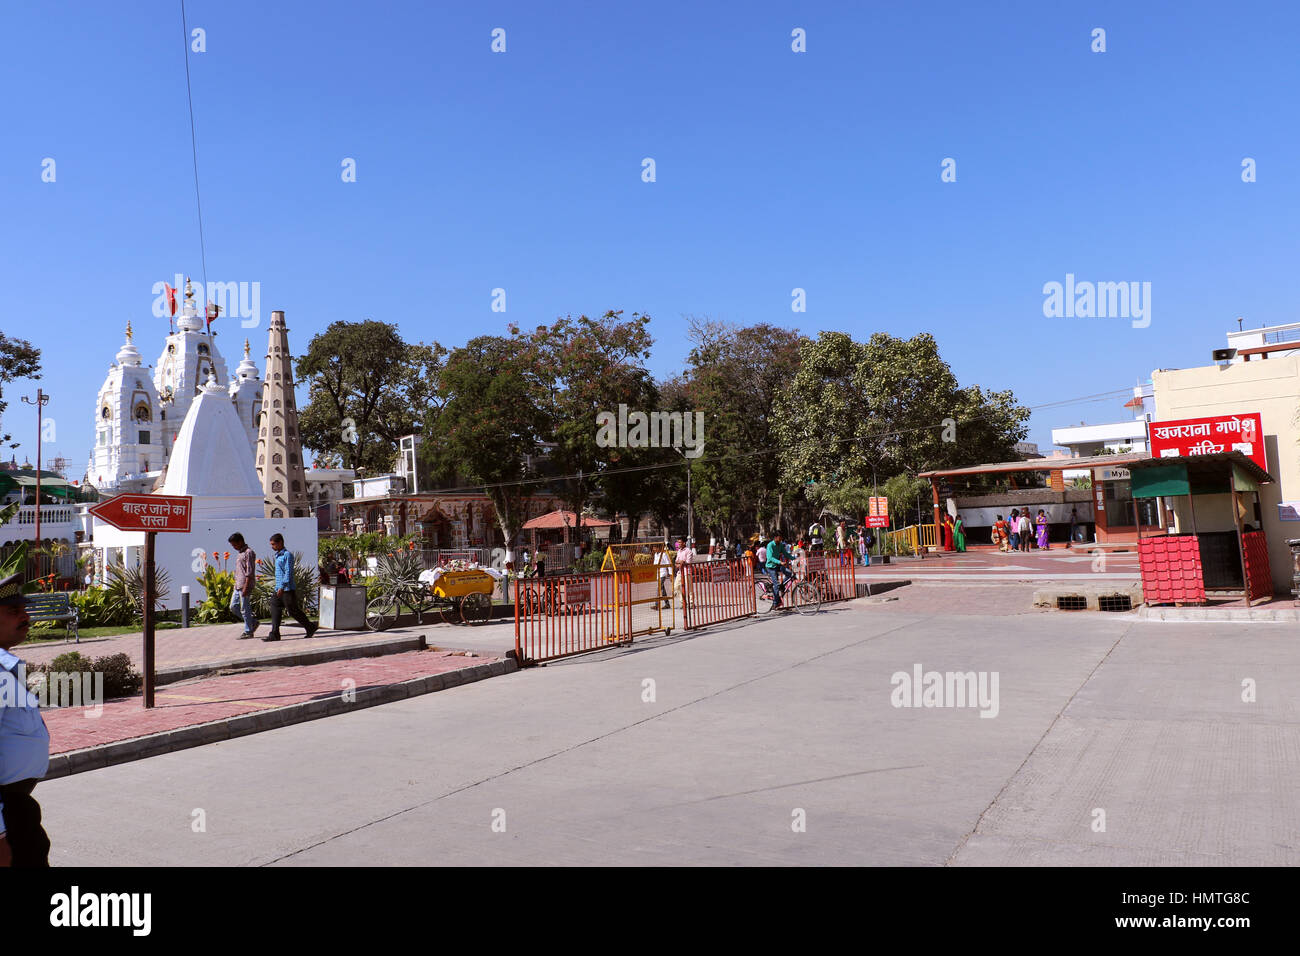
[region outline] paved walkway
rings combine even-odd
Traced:
[[[922,559],[909,557],[893,558],[887,566],[874,560],[870,567],[858,569],[858,580],[886,580],[904,578],[915,580],[994,583],[1022,581],[1038,583],[1051,582],[1089,582],[1110,584],[1136,582],[1140,578],[1137,554],[1127,552],[1092,555],[1082,551],[1054,547],[1047,551],[1004,553],[991,550],[931,554]]]
[[[277,709],[310,700],[339,696],[345,689],[358,691],[474,666],[489,660],[441,651],[414,651],[384,657],[343,660],[313,665],[286,667],[186,681],[165,686],[156,692],[156,707],[146,711],[139,696],[107,702],[98,713],[92,708],[70,707],[46,710],[42,713],[51,735],[52,755],[216,721],[257,711]]]
[[[157,631],[155,637],[155,663],[159,670],[201,665],[235,659],[278,657],[296,652],[314,653],[327,649],[343,649],[390,642],[395,638],[425,636],[430,646],[473,647],[476,631],[500,631],[504,623],[493,622],[473,627],[428,623],[422,626],[394,627],[382,632],[321,630],[309,641],[299,626],[282,626],[280,642],[267,642],[260,640],[268,631],[264,624],[254,639],[240,640],[242,624],[224,624]],[[60,654],[75,651],[92,658],[121,653],[128,653],[138,668],[142,665],[143,635],[139,632],[108,637],[84,639],[79,644],[59,642],[21,645],[15,652],[30,664],[47,663]],[[513,624],[511,620],[509,645],[513,648]],[[493,640],[491,644],[506,646],[501,640]]]

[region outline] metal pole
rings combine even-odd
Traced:
[[[1241,517],[1242,508],[1239,504],[1239,499],[1234,476],[1230,475],[1229,480],[1231,496],[1231,504],[1235,527],[1237,532],[1239,557],[1243,581],[1243,589],[1246,607],[1251,607],[1251,601],[1245,554],[1244,532]]]
[[[693,547],[693,506],[692,483],[692,475],[691,462],[687,458],[687,482],[688,486],[687,490],[688,520],[688,547]]]
[[[40,562],[41,532],[41,488],[43,409],[44,405],[48,403],[50,397],[39,388],[35,402],[23,395],[22,401],[27,404],[35,405],[38,410],[37,457],[36,478],[35,521],[35,546],[34,550],[38,577],[41,571]]]
[[[145,551],[145,570],[143,620],[143,646],[144,708],[149,709],[154,708],[155,686],[155,621],[154,608],[155,582],[155,532],[146,532]]]

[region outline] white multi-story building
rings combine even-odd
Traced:
[[[1233,364],[1245,362],[1293,356],[1300,352],[1300,322],[1249,330],[1242,329],[1227,334],[1228,347],[1236,350],[1236,355],[1230,360]]]
[[[172,447],[189,408],[211,376],[221,383],[249,440],[250,452],[256,449],[258,421],[261,410],[263,385],[246,340],[244,356],[233,377],[227,377],[227,367],[187,282],[183,309],[176,321],[176,331],[168,335],[156,367],[144,366],[128,322],[125,341],[98,394],[95,415],[95,444],[85,479],[102,492],[110,493],[151,491],[167,466]]]
[[[1134,417],[1128,420],[1094,425],[1083,424],[1052,429],[1052,441],[1054,445],[1064,447],[1075,457],[1089,457],[1124,451],[1147,451],[1147,423],[1154,414],[1153,386],[1149,382],[1133,388],[1133,396],[1123,407],[1134,411]]]

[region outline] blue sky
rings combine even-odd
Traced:
[[[190,53],[209,280],[261,282],[262,326],[247,331],[222,319],[218,344],[233,366],[247,333],[261,364],[270,309],[285,309],[295,349],[335,319],[396,321],[406,338],[458,345],[471,336],[610,308],[653,315],[655,373],[672,374],[684,363],[686,314],[854,334],[933,332],[962,383],[1009,389],[1031,405],[1132,386],[1156,368],[1204,365],[1240,314],[1249,327],[1295,320],[1300,162],[1298,7],[1282,3],[703,4],[187,2],[189,25],[206,30],[206,53]],[[7,4],[0,11],[0,73],[8,90],[0,136],[0,328],[41,347],[57,440],[45,446],[79,477],[91,445],[95,396],[130,319],[147,362],[156,362],[167,320],[152,317],[153,284],[178,272],[201,276],[179,2]],[[1042,285],[1070,273],[1082,280],[1151,282],[1151,325],[1140,330],[1123,318],[1044,318]],[[1036,413],[1029,437],[1048,447],[1051,427],[1124,418],[1122,398]],[[10,384],[4,424],[34,461],[35,415],[17,399],[36,383]],[[791,313],[792,288],[806,289],[807,313]],[[1258,182],[1241,182],[1242,158],[1256,159]],[[491,312],[491,289],[506,289],[507,313]],[[357,183],[340,181],[344,157],[357,160]],[[940,182],[940,162],[956,159],[957,182]],[[791,52],[793,28],[807,30],[807,53]],[[657,182],[641,182],[642,158],[655,158]],[[1091,52],[1093,28],[1106,29],[1106,53]],[[490,52],[495,27],[506,29],[506,53]],[[43,158],[56,160],[56,182],[41,182]]]

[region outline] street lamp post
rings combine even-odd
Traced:
[[[41,501],[42,440],[43,420],[43,407],[49,402],[50,398],[39,387],[35,401],[23,395],[22,400],[25,404],[36,405],[38,412],[37,451],[35,520],[35,551],[39,556],[39,550],[41,546]],[[37,560],[37,574],[41,571],[38,556]]]

